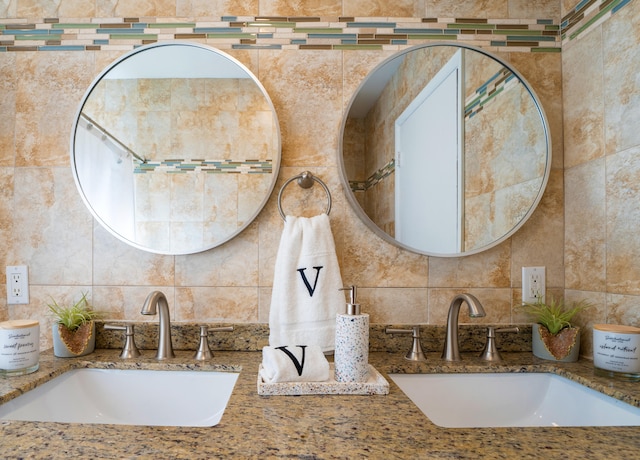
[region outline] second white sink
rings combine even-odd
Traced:
[[[211,426],[219,424],[239,374],[231,372],[189,371],[126,370],[106,369],[76,369],[68,372],[0,406],[0,420],[139,425],[174,426]]]
[[[546,373],[508,373],[462,374],[390,374],[391,378],[434,424],[445,427],[516,427],[539,426],[640,426],[640,409],[586,387],[563,377]]]

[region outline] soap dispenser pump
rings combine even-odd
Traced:
[[[338,314],[336,318],[336,330],[334,360],[335,366],[335,380],[339,382],[364,382],[368,380],[369,366],[368,362],[369,342],[369,315],[361,313],[360,306],[357,302],[357,289],[354,285],[340,290],[350,290],[350,299],[347,305],[346,314]]]

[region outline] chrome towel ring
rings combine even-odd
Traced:
[[[328,216],[331,210],[332,202],[331,195],[329,189],[323,181],[316,177],[310,171],[306,171],[291,178],[284,183],[279,192],[277,202],[278,210],[283,220],[286,221],[286,216],[282,209],[282,204],[281,202],[283,191],[292,181],[297,180],[299,186],[305,189],[312,187],[314,181],[321,185],[327,194],[327,207],[325,212]]]

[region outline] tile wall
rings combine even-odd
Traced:
[[[638,229],[640,218],[640,84],[638,77],[640,73],[640,2],[632,1],[618,9],[613,8],[602,18],[593,18],[588,13],[574,29],[579,33],[564,41],[562,50],[565,164],[565,285],[567,298],[591,299],[596,306],[582,317],[583,324],[610,323],[640,326],[640,236]],[[589,333],[586,337],[589,347],[592,339]]]
[[[523,265],[546,265],[548,290],[563,295],[566,275],[569,281],[577,275],[564,267],[564,248],[571,226],[595,231],[593,221],[573,199],[578,225],[570,223],[574,211],[568,212],[565,232],[564,161],[563,122],[563,105],[570,96],[576,105],[587,100],[582,94],[562,95],[562,87],[579,84],[562,78],[562,65],[570,59],[559,54],[561,18],[575,2],[552,0],[459,1],[405,0],[397,2],[322,0],[298,2],[262,1],[192,1],[106,2],[14,0],[0,3],[0,189],[3,199],[0,203],[0,259],[7,265],[29,265],[31,303],[25,307],[0,304],[0,319],[34,317],[49,325],[45,304],[52,297],[65,302],[88,290],[94,304],[115,319],[149,320],[138,313],[145,297],[154,288],[167,293],[175,321],[267,322],[274,262],[282,225],[274,195],[253,224],[233,241],[205,253],[185,256],[160,256],[132,249],[111,236],[94,221],[78,196],[69,166],[69,138],[77,106],[90,83],[101,70],[133,46],[154,38],[120,32],[82,33],[87,24],[123,24],[180,23],[180,30],[164,26],[153,32],[143,28],[142,35],[155,34],[158,41],[177,37],[211,44],[232,54],[256,74],[272,98],[279,118],[282,137],[282,164],[278,185],[307,168],[327,183],[335,199],[331,217],[344,283],[360,286],[360,301],[374,323],[444,323],[450,298],[464,290],[480,298],[488,311],[485,323],[510,323],[524,320],[513,307],[520,297],[520,270]],[[395,51],[410,44],[450,38],[488,48],[513,64],[531,83],[542,102],[550,123],[554,157],[548,189],[532,219],[510,240],[482,254],[461,258],[426,258],[388,245],[365,227],[350,209],[338,179],[338,147],[343,111],[360,82],[372,68]],[[289,188],[283,206],[292,213],[314,215],[325,206],[321,190],[303,191]],[[51,38],[10,32],[32,23],[34,30],[60,30]],[[595,238],[594,250],[625,235],[625,228],[611,227],[611,237]],[[209,36],[209,30],[195,31],[199,27],[231,27],[230,35]],[[618,216],[628,213],[633,201],[619,195]],[[615,13],[629,27],[629,14],[637,14],[637,5]],[[609,39],[627,38],[638,32],[615,29]],[[622,153],[623,133],[608,142]],[[265,28],[251,26],[258,17],[275,23]],[[587,179],[589,194],[604,194]],[[570,292],[591,290],[567,283]],[[43,334],[43,346],[50,345],[50,334]],[[605,85],[596,87],[609,98]],[[579,279],[591,275],[581,268]],[[596,292],[608,295],[604,284]],[[608,21],[596,27],[606,30]]]

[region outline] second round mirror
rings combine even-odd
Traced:
[[[347,110],[343,123],[340,163],[343,184],[347,190],[347,197],[362,220],[381,237],[394,244],[421,254],[450,257],[477,253],[499,244],[520,228],[535,209],[547,183],[551,162],[549,131],[540,103],[530,87],[514,68],[483,50],[461,45],[430,44],[413,47],[393,56],[374,69],[357,90]]]

